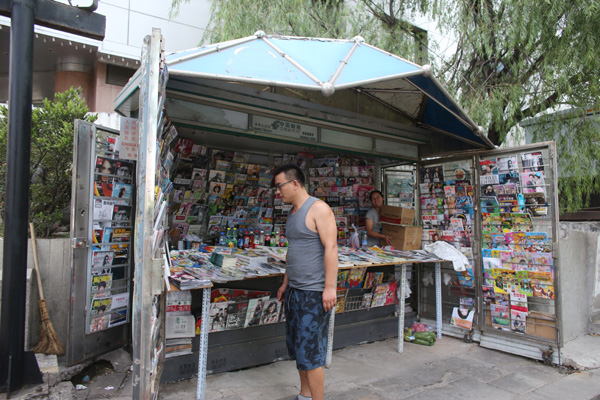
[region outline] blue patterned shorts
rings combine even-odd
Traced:
[[[322,303],[322,292],[301,290],[288,287],[285,293],[284,307],[286,319],[286,343],[290,357],[296,360],[297,370],[311,370],[325,365],[329,317],[332,312],[325,312]]]

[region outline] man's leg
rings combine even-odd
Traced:
[[[300,395],[304,396],[308,398],[311,398],[311,391],[307,375],[307,371],[302,370],[298,370],[300,378],[301,387],[300,391]]]
[[[314,369],[305,371],[306,376],[311,395],[313,400],[322,400],[324,395],[324,372],[323,367],[319,367]]]

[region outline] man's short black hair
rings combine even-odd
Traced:
[[[297,166],[293,164],[288,164],[277,168],[273,173],[273,185],[274,183],[274,179],[278,174],[284,173],[286,177],[286,180],[297,180],[301,187],[305,187],[305,176],[302,170]]]

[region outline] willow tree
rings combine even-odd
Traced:
[[[518,124],[530,118],[543,118],[557,111],[567,109],[575,110],[575,118],[549,118],[534,131],[534,141],[557,140],[559,152],[559,168],[562,177],[559,182],[562,209],[571,211],[586,206],[591,194],[600,192],[600,181],[594,180],[598,172],[595,160],[600,159],[599,126],[586,117],[586,111],[600,106],[600,35],[600,2],[596,0],[363,0],[346,1],[340,0],[212,0],[210,24],[202,41],[213,43],[250,35],[259,29],[271,34],[345,38],[361,35],[371,44],[413,61],[422,61],[424,45],[434,72],[469,115],[485,129],[491,141],[500,146],[509,134],[519,133]],[[453,41],[452,51],[440,51],[433,42],[427,43],[423,31],[407,22],[415,19],[417,15],[436,23],[438,31]],[[172,0],[172,12],[176,13],[179,5],[191,0]]]

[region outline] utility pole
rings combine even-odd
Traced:
[[[0,15],[11,16],[10,47],[8,139],[6,159],[7,163],[3,268],[1,324],[0,329],[0,390],[9,394],[22,388],[24,384],[41,382],[41,375],[33,352],[26,352],[24,348],[25,325],[26,284],[28,229],[30,160],[31,138],[31,114],[32,100],[34,24],[49,27],[103,41],[105,30],[105,17],[89,11],[48,0],[0,0]],[[92,9],[97,4],[97,0],[93,0]]]

